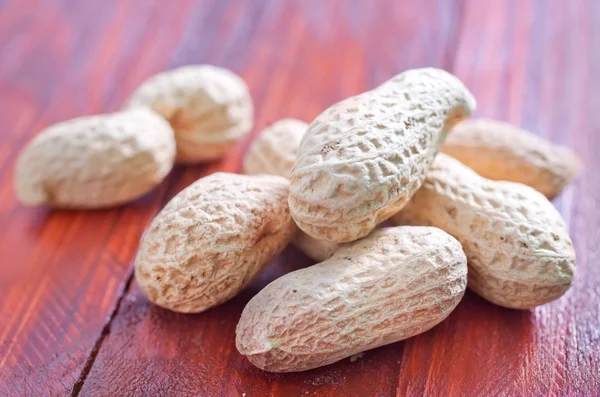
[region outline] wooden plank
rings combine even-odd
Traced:
[[[403,364],[398,394],[433,395],[536,395],[593,396],[600,390],[600,346],[599,321],[600,273],[597,268],[600,215],[596,208],[600,190],[600,178],[595,170],[599,163],[597,151],[600,146],[600,117],[597,110],[600,103],[600,78],[593,73],[600,63],[600,4],[596,1],[529,1],[485,2],[470,0],[466,4],[454,72],[470,86],[479,102],[479,116],[498,118],[519,124],[552,141],[570,146],[585,159],[586,169],[577,183],[570,187],[555,202],[570,227],[578,258],[578,268],[574,287],[560,300],[529,311],[506,310],[487,303],[471,294],[460,305],[447,325],[407,342],[405,350],[410,352]]]
[[[600,388],[599,272],[594,268],[598,258],[600,177],[595,173],[600,137],[600,80],[593,73],[600,63],[600,4],[592,0],[568,2],[539,0],[495,2],[411,2],[309,1],[295,2],[239,0],[182,1],[168,8],[157,0],[67,2],[63,1],[0,0],[0,119],[0,219],[5,231],[0,246],[0,395],[58,395],[73,391],[85,395],[303,395],[595,395]],[[257,370],[236,352],[233,342],[235,326],[245,302],[276,276],[311,263],[294,248],[289,248],[266,274],[242,295],[220,307],[199,315],[179,315],[152,307],[127,280],[139,236],[152,215],[170,197],[197,178],[217,170],[238,171],[248,140],[234,149],[224,161],[203,167],[177,167],[169,181],[133,205],[109,211],[71,212],[26,209],[16,204],[12,191],[12,164],[26,141],[49,123],[78,115],[113,110],[142,79],[163,68],[194,62],[211,62],[233,68],[249,81],[257,107],[257,130],[280,117],[312,118],[330,103],[373,86],[404,68],[432,65],[451,67],[474,91],[480,102],[479,115],[510,120],[554,141],[570,145],[584,158],[587,168],[580,180],[555,201],[571,228],[579,260],[576,286],[561,300],[529,312],[511,311],[495,307],[470,293],[446,322],[425,334],[328,367],[299,374],[272,375]],[[459,18],[462,22],[458,40],[453,39]],[[128,293],[117,306],[125,287]]]
[[[50,123],[77,116],[117,109],[132,87],[121,83],[125,76],[139,80],[148,74],[163,69],[182,35],[192,2],[181,2],[178,8],[161,9],[156,1],[134,0],[107,2],[101,0],[87,1],[79,4],[63,1],[38,1],[20,0],[3,3],[0,18],[1,53],[3,61],[0,66],[0,118],[4,127],[0,130],[0,218],[4,231],[0,246],[0,395],[60,395],[69,393],[80,376],[103,332],[117,301],[124,291],[130,273],[129,265],[144,227],[158,209],[166,192],[167,184],[129,206],[105,211],[54,211],[24,208],[16,202],[12,189],[13,165],[19,151],[29,139]],[[164,37],[152,25],[170,25],[169,35]],[[185,22],[174,26],[173,21]]]
[[[198,34],[183,39],[174,63],[204,62],[217,63],[236,68],[249,83],[257,105],[257,126],[254,135],[267,124],[279,118],[292,117],[310,120],[327,106],[343,98],[370,88],[404,69],[428,65],[445,66],[455,31],[460,2],[426,0],[418,3],[405,1],[376,4],[360,1],[312,1],[293,2],[244,0],[233,2],[213,18],[224,20],[225,27],[232,30],[231,39],[219,43],[219,51],[204,52],[196,48]],[[405,344],[400,343],[366,353],[363,357],[304,373],[279,375],[265,373],[255,368],[235,350],[235,327],[245,303],[269,281],[292,270],[312,263],[291,246],[257,282],[241,295],[223,305],[198,315],[175,314],[150,305],[133,284],[121,305],[81,390],[81,395],[169,395],[186,394],[208,396],[302,395],[390,395],[395,392]],[[223,162],[205,167],[191,167],[181,171],[167,196],[172,196],[199,177],[218,170],[238,171],[248,140],[232,151]],[[192,18],[190,30],[216,37],[222,37]]]

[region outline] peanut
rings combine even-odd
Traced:
[[[296,159],[296,154],[302,138],[307,129],[308,124],[300,120],[292,119],[282,119],[265,128],[252,143],[249,148],[243,164],[244,173],[249,174],[266,174],[282,176],[289,179],[293,165]]]
[[[226,301],[238,293],[257,277],[260,273],[286,246],[294,234],[295,227],[287,205],[289,182],[284,178],[273,176],[248,176],[224,173],[216,173],[197,181],[175,196],[154,219],[143,237],[135,262],[135,277],[140,288],[152,302],[164,308],[185,313],[200,312]]]
[[[467,269],[466,258],[458,241],[439,229],[428,227],[394,227],[377,230],[367,237],[352,243],[342,245],[328,260],[314,266],[292,272],[272,282],[249,301],[236,328],[236,348],[256,366],[269,372],[290,372],[306,370],[330,364],[360,352],[405,339],[428,330],[446,318],[459,302],[465,292]]]
[[[330,257],[338,248],[340,244],[316,239],[298,229],[292,242],[297,248],[310,258],[316,261],[322,261]]]
[[[563,146],[554,145],[547,141],[529,132],[507,123],[497,121],[481,119],[482,120],[468,120],[458,124],[451,132],[441,150],[460,161],[484,177],[493,180],[502,180],[522,183],[532,187],[552,199],[560,193],[564,187],[574,180],[581,170],[581,161],[572,151]]]
[[[373,90],[345,100],[327,109],[312,122],[301,143],[291,178],[289,202],[292,215],[300,228],[314,238],[336,242],[348,242],[367,235],[379,223],[387,219],[403,207],[421,185],[430,166],[449,129],[456,123],[468,116],[476,108],[475,100],[467,89],[457,78],[442,70],[427,68],[406,71]]]
[[[226,69],[208,65],[190,65],[157,74],[146,81],[135,91],[125,105],[127,107],[147,106],[160,114],[172,124],[177,142],[177,161],[183,163],[197,163],[211,161],[222,157],[228,149],[251,130],[253,123],[253,105],[247,85],[241,77]]]
[[[460,241],[469,261],[468,284],[470,289],[491,302],[508,308],[527,309],[552,301],[563,295],[572,284],[575,271],[575,253],[565,224],[560,215],[546,197],[528,186],[516,183],[492,181],[482,177],[456,160],[444,154],[439,154],[422,187],[405,208],[392,218],[392,223],[399,224],[436,226],[452,235]]]
[[[302,138],[308,126],[305,122],[293,119],[283,119],[266,128],[250,146],[243,165],[245,174],[270,174],[289,178],[296,158],[296,153]],[[319,261],[327,259],[337,248],[339,244],[313,238],[298,230],[294,238],[293,243],[310,258]]]
[[[88,208],[99,208],[113,206],[131,201],[143,195],[160,183],[172,168],[175,155],[175,142],[172,129],[160,116],[147,109],[136,109],[112,114],[82,117],[52,125],[35,137],[21,153],[17,161],[14,181],[17,198],[24,204],[31,206],[49,205],[55,207]]]

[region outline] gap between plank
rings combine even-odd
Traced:
[[[128,271],[125,284],[118,297],[113,310],[105,324],[86,361],[83,369],[79,377],[73,386],[71,393],[72,397],[78,396],[93,366],[102,345],[105,339],[110,333],[111,327],[114,320],[118,314],[122,302],[126,296],[133,281],[134,277],[134,267],[133,263],[131,267]],[[163,196],[159,200],[159,207],[144,227],[145,230],[151,221],[169,200],[171,190],[175,188],[178,180],[181,179],[184,170],[175,166],[169,175],[165,187]]]
[[[84,384],[86,379],[90,372],[104,340],[110,333],[111,326],[114,319],[117,315],[123,300],[126,296],[133,279],[134,272],[133,267],[129,271],[125,284],[118,298],[114,308],[110,315],[92,349],[78,380],[74,383],[71,395],[73,397],[78,396]]]
[[[110,333],[112,324],[119,312],[122,302],[126,296],[133,281],[134,277],[134,264],[132,264],[127,274],[125,283],[117,299],[113,309],[100,334],[86,360],[85,364],[79,377],[73,385],[71,392],[72,397],[79,395],[92,368],[98,355],[104,341]],[[162,197],[158,197],[159,206],[149,219],[144,226],[144,231],[151,221],[161,210],[169,200],[171,190],[176,188],[178,180],[182,178],[183,170],[175,165],[172,170],[164,182],[166,184]],[[188,19],[187,24],[191,23]]]

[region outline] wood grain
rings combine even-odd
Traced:
[[[372,1],[180,0],[171,3],[158,0],[8,0],[0,2],[0,210],[3,232],[0,249],[0,395],[111,395],[293,396],[486,395],[597,395],[600,388],[600,273],[598,266],[600,177],[595,171],[600,164],[600,78],[593,73],[600,67],[600,5],[597,1],[523,0],[484,2],[477,0]],[[16,203],[12,189],[13,164],[19,151],[30,138],[50,123],[80,115],[117,110],[125,98],[143,79],[161,70],[189,63],[212,63],[233,69],[248,81],[256,106],[256,133],[270,122],[289,116],[309,121],[330,104],[376,85],[404,69],[432,65],[452,70],[472,89],[479,102],[479,115],[509,120],[551,140],[571,146],[583,157],[586,168],[581,178],[554,202],[570,225],[578,257],[576,284],[562,299],[531,311],[513,311],[499,308],[470,293],[446,321],[424,334],[324,368],[296,374],[269,374],[256,369],[234,349],[234,330],[245,303],[272,279],[312,262],[291,246],[256,283],[230,302],[199,315],[178,315],[150,305],[131,281],[131,265],[141,233],[153,215],[174,195],[199,177],[220,170],[238,172],[250,137],[219,162],[197,167],[177,167],[158,189],[130,205],[106,211],[56,211],[27,209]]]
[[[586,168],[583,175],[554,202],[569,225],[578,258],[575,286],[559,300],[530,311],[507,310],[487,303],[473,294],[466,297],[447,323],[428,334],[407,341],[397,394],[434,395],[597,395],[600,388],[600,337],[598,333],[600,280],[596,258],[600,214],[593,209],[594,198],[600,197],[600,179],[594,172],[600,142],[598,117],[592,107],[598,103],[598,77],[593,75],[593,67],[599,63],[600,47],[599,4],[595,2],[568,2],[516,1],[493,7],[477,0],[469,0],[465,5],[462,27],[453,70],[474,92],[480,109],[476,116],[491,117],[514,122],[554,142],[571,146],[583,158]]]
[[[162,203],[168,182],[130,206],[104,211],[54,211],[24,208],[16,202],[12,189],[13,164],[18,152],[29,139],[49,123],[79,115],[113,110],[119,107],[132,85],[121,83],[127,74],[138,80],[166,67],[167,58],[182,36],[182,26],[174,28],[168,39],[156,40],[157,33],[146,22],[161,18],[167,20],[182,19],[192,3],[182,3],[179,9],[163,10],[148,2],[118,1],[107,7],[104,1],[88,1],[85,7],[68,5],[63,1],[14,1],[3,5],[0,15],[2,53],[10,54],[0,68],[1,114],[3,128],[0,138],[0,179],[0,218],[5,232],[0,242],[0,361],[0,395],[57,395],[70,392],[102,337],[102,333],[129,278],[129,265],[145,226]],[[145,59],[142,67],[136,55],[144,53],[149,43],[162,56]],[[136,12],[140,19],[119,17]],[[40,13],[26,12],[40,6]]]

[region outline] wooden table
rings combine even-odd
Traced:
[[[600,395],[600,171],[600,1],[594,0],[435,1],[226,0],[0,0],[0,290],[0,395],[163,396],[186,395],[215,396],[389,396],[544,395],[585,396]],[[25,208],[16,202],[12,187],[15,158],[29,139],[51,123],[77,116],[117,110],[139,82],[158,71],[189,63],[211,63],[231,68],[248,80],[256,106],[256,134],[269,123],[287,116],[309,121],[330,104],[370,88],[405,69],[432,65],[454,72],[472,89],[479,102],[478,115],[508,120],[521,125],[554,142],[571,146],[587,165],[582,177],[554,202],[569,225],[579,259],[575,286],[560,300],[531,311],[512,311],[495,306],[470,293],[444,323],[421,335],[324,368],[296,374],[268,374],[253,367],[234,347],[234,327],[247,300],[268,282],[289,271],[312,263],[297,250],[290,246],[264,275],[236,299],[205,313],[191,316],[172,313],[150,305],[132,281],[132,261],[141,235],[148,222],[171,197],[198,178],[219,170],[238,171],[250,136],[221,162],[195,167],[177,166],[161,187],[130,205],[104,211],[57,211]]]

